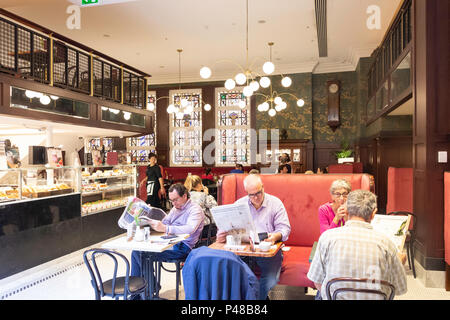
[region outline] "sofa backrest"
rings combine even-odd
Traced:
[[[397,211],[405,211],[413,213],[413,168],[401,168],[389,167],[388,169],[387,198],[386,213]]]
[[[444,209],[445,213],[444,220],[444,241],[445,255],[445,259],[446,263],[450,265],[450,172],[444,172]]]
[[[373,176],[366,174],[315,174],[311,175],[301,174],[262,174],[261,177],[264,187],[264,191],[279,198],[283,203],[287,211],[291,226],[291,233],[286,245],[312,246],[314,242],[318,240],[320,234],[319,227],[318,209],[323,204],[331,200],[329,189],[333,181],[337,179],[346,179],[352,184],[352,190],[361,189],[374,191]],[[233,203],[238,199],[247,195],[243,186],[243,181],[247,174],[229,174],[223,176],[218,185],[218,204],[229,204]]]

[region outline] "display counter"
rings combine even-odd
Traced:
[[[115,236],[123,232],[118,226],[117,222],[125,207],[128,197],[136,195],[136,169],[134,165],[121,165],[117,166],[62,167],[56,168],[37,167],[20,169],[0,170],[0,188],[2,195],[0,202],[0,279],[4,278]]]

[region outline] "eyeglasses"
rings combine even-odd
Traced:
[[[347,198],[348,194],[349,193],[336,193],[338,192],[332,194],[338,198],[343,197],[343,198]]]
[[[172,200],[170,199],[168,200],[171,204],[179,202],[182,198],[183,197],[179,197],[177,198]]]
[[[260,196],[262,194],[263,190],[261,188],[261,190],[253,194],[248,194],[248,197],[252,198]]]

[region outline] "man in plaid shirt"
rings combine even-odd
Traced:
[[[403,264],[406,256],[397,252],[397,249],[392,241],[385,235],[375,231],[370,223],[377,211],[376,197],[373,193],[363,190],[356,190],[348,194],[347,203],[348,222],[342,227],[328,230],[323,233],[319,239],[316,251],[307,276],[321,293],[321,298],[326,299],[326,288],[327,282],[334,278],[344,277],[357,278],[366,278],[373,280],[366,283],[359,283],[339,282],[331,286],[331,296],[336,288],[350,283],[350,287],[381,290],[389,296],[389,289],[381,285],[378,280],[384,280],[394,285],[396,295],[404,294],[407,290],[406,276]],[[382,296],[364,293],[345,292],[338,295],[339,299],[378,299]]]

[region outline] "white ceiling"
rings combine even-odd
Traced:
[[[204,65],[210,66],[213,72],[212,80],[222,80],[232,76],[238,69],[235,64],[227,62],[216,63],[221,60],[231,60],[245,66],[246,62],[246,13],[245,0],[127,0],[123,3],[85,7],[81,7],[81,30],[71,30],[66,27],[66,21],[70,15],[66,11],[67,7],[80,0],[0,0],[3,8],[134,67],[151,75],[149,84],[178,83],[178,48],[184,49],[181,55],[182,82],[202,81],[198,70]],[[313,72],[317,73],[347,71],[353,71],[360,57],[369,56],[381,41],[399,5],[402,0],[328,0],[328,57],[319,59],[315,21],[314,0],[249,0],[249,61],[255,63],[254,71],[260,72],[262,63],[269,58],[268,42],[274,42],[272,54],[277,73]],[[365,24],[371,15],[366,12],[368,7],[375,4],[381,8],[381,29],[369,30]],[[99,0],[105,2],[124,2],[119,0]]]

